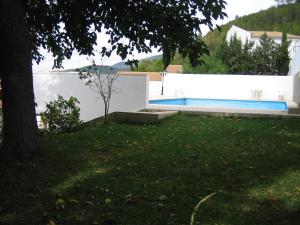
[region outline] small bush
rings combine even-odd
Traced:
[[[76,105],[80,103],[79,102],[75,97],[70,97],[69,100],[65,100],[62,96],[58,95],[58,99],[55,101],[51,101],[50,103],[46,103],[46,111],[43,113],[41,113],[41,117],[47,126],[47,130],[52,133],[59,133],[68,132],[72,131],[81,124],[80,118],[80,108]]]

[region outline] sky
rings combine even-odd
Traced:
[[[274,0],[226,0],[227,4],[225,12],[227,13],[228,17],[223,20],[216,21],[216,24],[221,25],[235,19],[236,16],[240,16],[239,17],[267,9],[275,5]],[[81,56],[75,52],[70,60],[64,60],[63,65],[64,69],[77,68],[91,64],[91,59],[86,56]],[[41,51],[45,58],[38,66],[34,61],[33,64],[33,72],[42,72],[51,71],[53,64],[53,59],[50,53],[43,49]],[[121,61],[121,58],[114,53],[110,58],[102,59],[102,65],[112,65],[116,63]],[[160,54],[153,48],[153,52],[147,55],[143,53],[137,54],[134,55],[135,59],[140,59],[151,56]],[[107,37],[103,34],[99,34],[98,39],[97,38],[98,43],[107,43]],[[101,64],[101,57],[96,55],[93,59],[96,61],[96,64]],[[205,35],[209,30],[207,27],[203,27],[201,32]]]

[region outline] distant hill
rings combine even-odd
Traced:
[[[162,55],[154,55],[156,56],[152,56],[138,60],[141,62],[142,61],[150,61],[158,59],[161,59],[162,57]],[[128,67],[125,63],[127,62],[125,61],[121,61],[123,62],[119,62],[111,66],[117,68],[123,68],[121,69],[125,68],[129,68]]]
[[[130,67],[124,63],[126,63],[126,61],[122,61],[120,62],[119,62],[115,64],[112,65],[112,67],[117,68],[121,68],[121,69]]]
[[[122,68],[122,69],[111,66],[102,65],[104,66],[97,65],[93,66],[92,65],[88,66],[85,66],[80,68],[64,70],[64,72],[77,72],[81,71],[94,73],[96,72],[107,73],[112,74],[116,74],[118,71],[123,70],[129,70],[126,68]]]
[[[162,54],[158,55],[157,55],[145,58],[140,60],[141,61],[147,61],[158,60],[162,58]]]
[[[290,33],[296,35],[300,35],[300,3],[293,3],[295,4],[282,5],[277,7],[273,7],[263,11],[238,18],[226,24],[221,26],[221,32],[216,29],[212,32],[210,32],[203,38],[213,52],[226,36],[227,32],[233,24],[244,29],[254,31],[252,30],[263,31],[278,31]]]
[[[82,71],[91,72],[100,71],[100,69],[102,73],[108,73],[115,74],[119,71],[129,71],[132,69],[124,63],[126,62],[125,61],[119,62],[111,66],[104,65],[102,66],[98,65],[94,66],[91,65],[73,69],[67,69],[59,72],[75,72]],[[151,61],[157,59],[161,59],[162,57],[162,55],[155,55],[157,56],[153,56],[142,59],[139,61]]]

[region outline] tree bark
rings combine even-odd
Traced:
[[[1,83],[3,98],[3,142],[2,151],[6,154],[11,154],[20,157],[24,156],[36,150],[38,141],[37,136],[37,123],[36,118],[33,85],[32,67],[31,46],[29,32],[25,20],[24,1],[16,0],[0,0],[0,53],[1,57],[0,64],[0,69]]]

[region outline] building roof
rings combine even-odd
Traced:
[[[166,72],[171,73],[183,73],[183,66],[181,65],[169,65],[166,70]]]
[[[264,33],[266,33],[268,37],[273,38],[282,38],[282,34],[283,34],[282,32],[274,31],[248,31],[251,33],[252,37],[260,38]],[[300,36],[291,34],[287,34],[288,39],[300,39]]]
[[[120,71],[116,73],[118,74],[116,75],[134,75],[139,76],[148,75],[150,81],[161,81],[161,72],[140,72],[124,71]],[[183,66],[181,65],[169,65],[166,70],[166,72],[171,73],[182,73],[183,71]]]
[[[159,72],[140,72],[124,71],[121,71],[117,72],[117,75],[126,75],[143,76],[147,75],[149,76],[149,80],[152,81],[161,81],[161,73]]]

